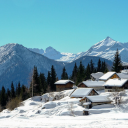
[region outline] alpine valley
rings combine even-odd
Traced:
[[[12,43],[0,47],[0,89],[3,84],[5,88],[10,88],[12,80],[15,86],[20,80],[21,85],[22,84],[26,84],[24,85],[29,86],[32,74],[33,68],[35,66],[37,66],[38,72],[42,72],[43,73],[47,76],[48,71],[52,70],[51,69],[52,64],[53,65],[56,71],[58,78],[60,78],[64,65],[69,76],[71,75],[75,63],[79,66],[81,60],[85,68],[92,58],[95,67],[99,59],[102,61],[106,60],[105,61],[110,70],[114,56],[114,55],[117,49],[118,49],[120,54],[122,62],[128,62],[128,57],[126,56],[128,53],[128,43],[122,43],[115,41],[109,37],[107,37],[107,38],[92,46],[88,51],[79,53],[78,54],[66,53],[61,53],[53,48],[51,47],[46,48],[46,50],[34,48],[35,49],[29,48],[27,48],[21,45]]]

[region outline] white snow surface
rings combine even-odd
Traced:
[[[94,96],[86,96],[90,101],[95,102],[109,102],[112,101],[108,98],[110,97],[105,96],[101,96],[98,95]]]
[[[83,81],[82,83],[86,85],[86,86],[91,88],[92,87],[97,87],[102,86],[106,83],[103,81]]]
[[[102,76],[98,79],[100,80],[108,80],[111,76],[115,74],[117,72],[108,72],[106,73]]]
[[[78,88],[75,90],[74,91],[70,96],[71,97],[75,97],[76,98],[80,97],[84,97],[88,95],[89,95],[89,93],[94,89],[92,88]]]
[[[100,77],[104,75],[104,73],[102,72],[98,72],[96,73],[92,73],[91,76],[95,78],[97,80],[99,80]]]
[[[13,128],[22,127],[29,127],[34,128],[32,127],[51,128],[127,128],[128,126],[128,90],[125,91],[126,95],[123,96],[123,100],[121,105],[117,106],[113,104],[107,104],[95,106],[91,109],[86,109],[87,111],[89,111],[89,115],[88,116],[84,116],[83,114],[83,110],[85,110],[82,106],[80,106],[79,102],[80,98],[71,98],[68,96],[72,93],[73,89],[71,90],[66,90],[61,92],[57,92],[47,93],[41,96],[37,96],[32,98],[26,99],[28,100],[23,101],[24,105],[14,109],[13,111],[10,111],[6,109],[1,112],[0,115],[0,127],[9,127]],[[53,99],[56,94],[61,93],[65,97],[59,100],[44,102],[44,101],[49,99],[49,95]],[[108,96],[111,94],[103,91],[99,91],[100,95],[103,96]]]
[[[106,86],[111,86],[120,87],[124,85],[128,80],[128,79],[110,79],[103,85]]]
[[[69,80],[58,80],[58,81],[54,83],[56,84],[67,84],[68,82],[75,83],[73,81]]]

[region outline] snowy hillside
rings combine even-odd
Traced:
[[[5,88],[12,86],[11,85],[12,80],[16,85],[19,81],[22,83],[26,85],[30,84],[29,83],[33,68],[34,68],[34,65],[37,66],[39,73],[42,72],[46,74],[47,74],[47,72],[51,70],[51,66],[54,65],[54,67],[56,70],[56,72],[61,69],[62,69],[63,65],[62,63],[49,59],[42,55],[36,53],[29,50],[23,46],[18,44],[6,44],[8,45],[1,46],[0,49],[0,85],[0,89],[4,84]]]
[[[97,128],[127,128],[128,124],[128,102],[127,104],[128,98],[128,90],[125,91],[125,95],[122,98],[122,103],[120,106],[116,106],[112,103],[113,104],[107,104],[95,106],[94,107],[90,109],[86,109],[86,110],[90,111],[88,116],[84,116],[83,114],[83,110],[85,110],[85,108],[80,105],[79,102],[80,98],[71,98],[68,96],[72,93],[73,89],[69,90],[66,90],[61,92],[57,92],[47,93],[41,96],[36,96],[32,98],[26,99],[28,100],[23,101],[23,105],[17,108],[16,108],[12,111],[7,110],[7,109],[3,110],[0,114],[0,126],[3,127],[14,127],[12,128],[19,127],[43,127],[47,128],[48,127],[53,128],[57,127],[58,128],[66,127],[75,128],[73,127],[82,128],[92,128],[90,127]],[[112,94],[103,91],[99,91],[100,96],[109,96]],[[61,96],[61,99],[56,100],[54,99],[56,95]]]
[[[107,37],[107,38],[101,41],[94,45],[87,51],[83,54],[78,57],[77,59],[82,56],[96,56],[100,57],[113,61],[114,57],[115,54],[117,49],[118,49],[121,57],[121,60],[124,62],[128,62],[128,57],[126,56],[128,53],[128,43],[122,43],[114,40],[109,37]]]

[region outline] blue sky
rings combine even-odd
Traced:
[[[112,38],[117,41],[124,42],[128,42],[128,0],[0,0],[0,46],[9,43],[18,43],[23,45],[29,48],[40,48],[44,49],[49,46],[53,47],[61,52],[67,52],[76,53],[88,50],[91,46],[100,41],[104,39],[108,36]]]

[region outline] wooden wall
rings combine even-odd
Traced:
[[[110,77],[110,79],[119,78],[117,74],[114,74],[114,75]]]
[[[74,84],[70,82],[66,84],[60,84],[56,85],[56,91],[61,91],[69,89],[72,89],[73,85]]]

